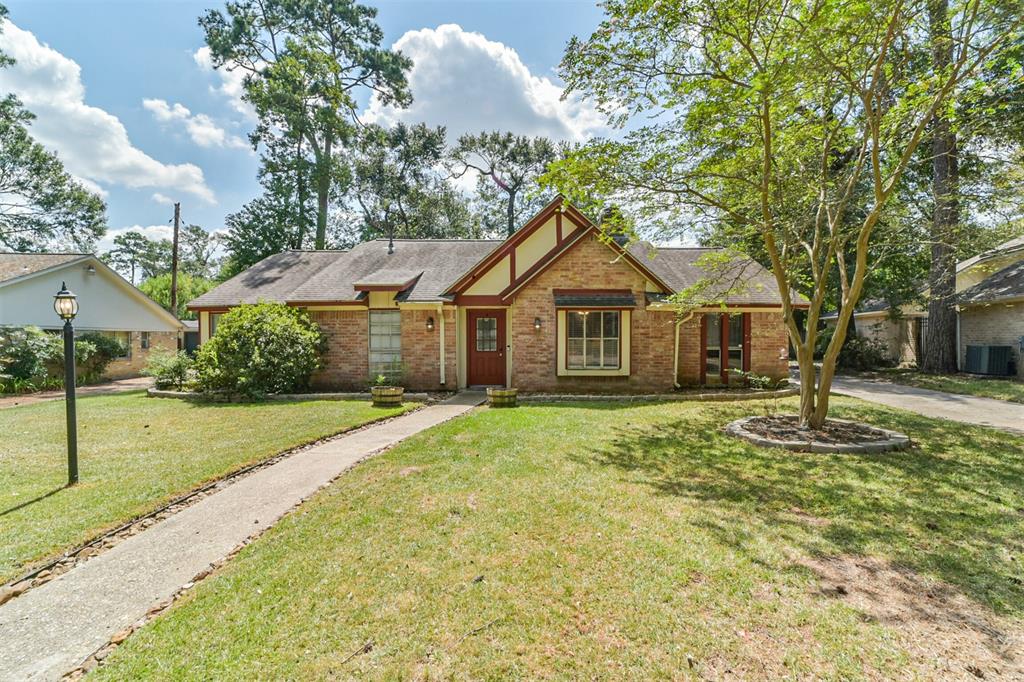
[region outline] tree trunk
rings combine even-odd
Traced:
[[[516,195],[516,191],[508,191],[507,214],[507,236],[511,236],[515,231],[515,216],[514,207]]]
[[[296,179],[296,232],[295,241],[293,248],[298,249],[302,249],[305,243],[306,227],[306,220],[305,213],[306,189],[303,165],[302,148],[302,137],[300,134],[297,139],[295,167]]]
[[[329,191],[330,190],[333,136],[328,132],[325,137],[323,154],[317,160],[317,223],[315,249],[326,249],[326,233]]]
[[[936,115],[932,127],[933,176],[934,210],[930,236],[932,241],[929,280],[928,330],[922,370],[933,373],[948,373],[956,371],[957,360],[955,292],[956,272],[956,248],[959,234],[958,165],[956,137],[946,112],[941,110]],[[933,66],[935,72],[943,72],[952,61],[953,45],[948,18],[948,0],[929,0],[929,13]]]

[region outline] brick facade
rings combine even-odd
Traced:
[[[966,367],[966,346],[971,345],[1007,345],[1013,348],[1012,357],[1016,359],[1017,375],[1024,378],[1024,359],[1020,351],[1021,338],[1024,337],[1024,302],[1005,304],[999,303],[986,306],[973,306],[962,309],[960,313],[961,344],[960,353],[960,367]]]
[[[456,387],[457,360],[456,355],[456,311],[453,306],[444,307],[445,365],[446,382],[443,387],[440,383],[440,349],[439,344],[441,339],[440,316],[437,310],[421,309],[401,310],[402,342],[402,360],[405,377],[405,388],[412,390],[432,390],[451,389]],[[434,330],[427,330],[427,324],[428,318],[434,318]]]
[[[755,374],[764,375],[778,380],[788,376],[789,366],[788,356],[789,340],[781,313],[777,312],[750,312],[751,327],[750,356],[751,354],[750,371]]]
[[[369,364],[368,339],[368,317],[365,309],[355,311],[310,311],[310,318],[319,325],[327,340],[327,348],[323,359],[325,365],[312,376],[312,386],[319,389],[352,390],[365,390],[368,384]]]
[[[142,332],[131,332],[130,353],[128,358],[115,360],[110,364],[104,373],[105,378],[114,380],[141,376],[142,371],[148,363],[152,351],[176,352],[178,334],[174,332],[149,332],[150,345],[148,349],[142,349]]]

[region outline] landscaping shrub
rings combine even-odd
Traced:
[[[215,336],[200,347],[195,363],[197,387],[204,391],[223,391],[255,398],[268,394],[300,391],[308,387],[311,375],[320,365],[320,358],[324,345],[324,338],[320,330],[304,310],[277,303],[260,303],[234,307],[219,319]]]
[[[23,328],[0,328],[0,390],[7,392],[26,392],[63,387],[64,366],[63,357],[63,336],[59,333],[49,333],[32,326]],[[86,333],[76,338],[75,349],[77,383],[89,383],[100,379],[112,360],[124,354],[126,349],[118,340],[95,333]]]
[[[148,362],[142,373],[155,379],[156,389],[171,389],[182,390],[192,381],[193,367],[194,363],[192,357],[184,351],[179,351],[175,353],[167,352],[156,352],[152,353]]]
[[[857,335],[853,336],[848,334],[837,360],[837,367],[862,371],[893,366],[897,364],[887,356],[885,345],[880,341]],[[816,342],[816,357],[820,357],[831,340],[834,333],[834,327],[830,327],[821,331]]]

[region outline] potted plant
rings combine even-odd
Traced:
[[[379,407],[389,407],[401,405],[403,401],[404,391],[403,386],[395,385],[397,377],[393,379],[384,374],[378,374],[371,384],[372,405]]]
[[[492,407],[517,407],[517,388],[503,388],[489,387],[487,390],[488,404]]]

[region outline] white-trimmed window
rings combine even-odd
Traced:
[[[140,332],[140,349],[145,350],[149,350],[151,341],[150,336],[150,332]]]
[[[209,337],[213,337],[216,332],[217,327],[219,319],[223,313],[210,313],[209,316]]]
[[[131,332],[123,331],[106,331],[102,334],[117,341],[121,344],[124,353],[116,358],[115,359],[131,359]]]
[[[400,310],[370,310],[369,315],[369,367],[371,378],[383,375],[390,378],[394,378],[401,374],[401,327]]]
[[[566,367],[570,369],[587,370],[608,370],[619,369],[621,365],[621,347],[620,343],[621,313],[617,310],[573,311],[569,309],[566,313]]]

